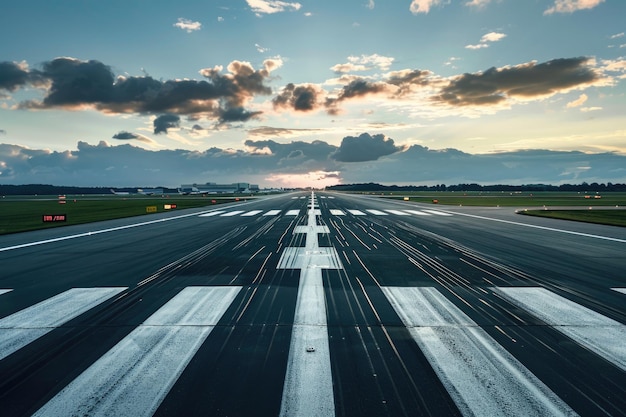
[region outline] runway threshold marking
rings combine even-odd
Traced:
[[[367,209],[365,210],[371,214],[372,214],[380,216],[388,215],[389,214],[382,211],[373,209]]]
[[[253,216],[257,215],[263,211],[261,210],[254,210],[241,214],[242,217],[246,217]]]
[[[626,325],[609,318],[556,294],[544,288],[536,287],[494,287],[495,292],[511,303],[529,312],[544,322],[586,348],[594,352],[622,369],[626,371]]]
[[[76,317],[127,289],[127,287],[109,287],[105,288],[73,288],[25,309],[15,313],[0,320],[0,359],[4,358]]]
[[[330,212],[332,215],[341,216],[345,215],[345,212],[341,211],[343,210],[335,209],[330,209]]]
[[[0,289],[0,295],[7,293],[12,291],[12,289]]]
[[[358,216],[362,216],[367,214],[359,210],[351,209],[346,210],[351,213],[353,215]]]
[[[613,288],[611,289],[617,292],[619,292],[626,295],[626,288]]]
[[[263,216],[275,216],[279,214],[280,214],[281,210],[271,210],[263,214]]]
[[[339,269],[343,267],[335,248],[319,248],[318,233],[329,233],[328,226],[318,226],[316,220],[319,210],[311,209],[308,213],[307,225],[294,228],[294,233],[306,233],[305,247],[285,248],[279,261],[278,269],[292,268],[301,270],[294,321],[280,411],[280,416],[334,416],[335,412],[327,321],[326,304],[321,269]],[[315,194],[311,193],[310,207],[315,207]]]
[[[287,211],[286,215],[289,216],[298,216],[300,212],[300,210],[290,210],[288,211]]]
[[[430,216],[431,214],[423,211],[413,210],[402,210],[408,213],[420,216]]]
[[[464,313],[434,288],[402,287],[382,287],[384,293],[435,371],[463,415],[497,415],[518,416],[541,415],[575,415],[577,414],[542,382]]]
[[[224,211],[213,211],[208,213],[200,214],[199,217],[210,217],[220,215],[226,212]]]
[[[186,287],[86,370],[34,414],[34,416],[63,416],[78,415],[101,416],[152,416],[194,355],[219,321],[242,287]]]

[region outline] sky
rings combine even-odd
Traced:
[[[5,3],[0,19],[0,183],[120,187],[133,186],[177,187],[183,184],[249,182],[265,188],[321,186],[367,182],[422,185],[467,183],[500,184],[626,183],[626,0],[287,0],[31,0]]]

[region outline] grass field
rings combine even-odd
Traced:
[[[14,233],[18,232],[86,223],[105,220],[150,214],[183,209],[207,206],[228,202],[233,202],[237,198],[244,200],[244,197],[225,196],[215,197],[184,196],[176,195],[172,197],[151,197],[137,195],[69,196],[62,200],[55,196],[48,196],[18,197],[8,196],[0,199],[0,234]],[[64,214],[67,220],[63,222],[43,222],[43,216]],[[166,205],[170,205],[170,209],[165,209]]]
[[[521,211],[520,214],[542,217],[546,217],[565,220],[569,220],[592,223],[609,225],[626,227],[626,210],[607,210],[597,209],[595,210],[535,210]]]
[[[421,203],[432,203],[435,199],[439,204],[448,205],[503,207],[531,207],[588,206],[592,207],[603,206],[626,206],[626,193],[587,194],[574,192],[531,192],[518,193],[502,192],[411,192],[407,193],[375,193],[385,198],[402,199],[407,198],[411,201]]]

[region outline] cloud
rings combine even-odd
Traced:
[[[324,91],[319,87],[311,84],[297,85],[289,82],[282,90],[272,101],[274,108],[279,109],[288,109],[302,112],[306,112],[314,110],[320,106],[322,97],[324,96]]]
[[[475,105],[491,105],[500,103],[513,98],[524,99],[544,97],[591,85],[601,80],[601,76],[589,65],[591,60],[584,57],[579,58],[557,59],[539,64],[533,62],[510,67],[497,68],[493,67],[483,72],[471,74],[467,73],[452,79],[449,84],[441,89],[440,93],[434,96],[432,100],[456,106]]]
[[[414,14],[423,13],[429,13],[431,7],[436,6],[444,2],[446,0],[412,0],[410,7],[410,11]]]
[[[247,140],[245,150],[230,150],[211,148],[205,151],[165,150],[152,151],[126,144],[112,146],[104,142],[94,145],[79,141],[76,149],[59,152],[28,148],[17,145],[0,144],[0,182],[7,184],[48,183],[56,185],[97,186],[163,186],[176,187],[184,183],[245,181],[266,186],[279,186],[289,179],[310,180],[317,178],[342,179],[344,183],[375,182],[386,184],[445,184],[471,183],[492,184],[496,183],[525,184],[535,183],[626,182],[626,156],[613,153],[588,154],[581,152],[565,152],[534,150],[482,155],[468,154],[454,149],[434,150],[416,144],[401,152],[395,152],[362,162],[342,162],[335,159],[339,148],[322,141],[281,143],[269,140],[257,141]]]
[[[298,11],[303,6],[299,3],[295,2],[289,2],[274,0],[246,0],[248,4],[252,10],[257,16],[261,16],[263,14],[272,14],[287,11]]]
[[[488,48],[490,43],[499,41],[508,35],[503,33],[493,32],[489,32],[481,37],[479,44],[471,45],[466,45],[465,48],[474,50],[479,49]]]
[[[582,106],[587,100],[588,98],[589,97],[585,94],[581,94],[578,99],[575,100],[567,103],[566,108],[573,108]]]
[[[357,137],[350,136],[344,137],[336,153],[333,154],[333,159],[342,162],[355,162],[374,161],[385,155],[390,155],[403,149],[395,145],[393,139],[387,138],[381,134],[372,136],[366,132]]]
[[[187,33],[191,33],[191,32],[200,30],[202,26],[201,22],[195,21],[194,21],[182,18],[178,18],[178,21],[173,26],[181,29],[186,31]]]
[[[125,131],[121,131],[111,137],[114,139],[121,140],[138,140],[138,141],[150,144],[154,144],[155,142],[151,139],[143,135],[139,134],[137,134]]]
[[[167,130],[171,128],[176,128],[180,127],[180,117],[176,115],[170,114],[167,114],[156,117],[153,121],[154,130],[154,134],[167,133]]]
[[[394,60],[394,57],[387,57],[376,54],[371,55],[351,56],[348,57],[348,63],[340,64],[331,67],[331,70],[337,73],[346,73],[356,71],[365,71],[377,68],[384,71],[388,71]]]
[[[466,6],[471,7],[482,8],[489,4],[489,3],[494,0],[470,0],[465,3]]]
[[[161,81],[148,76],[139,77],[129,76],[121,76],[115,77],[110,67],[96,60],[82,61],[72,58],[58,58],[43,64],[43,70],[28,72],[17,77],[13,76],[6,82],[7,88],[15,88],[35,79],[39,85],[45,81],[49,86],[42,101],[33,100],[21,102],[18,108],[27,109],[65,108],[70,109],[94,109],[107,113],[171,114],[188,115],[213,119],[220,123],[232,119],[247,119],[249,114],[258,114],[258,112],[242,110],[256,95],[271,95],[271,87],[264,85],[271,72],[283,64],[280,58],[266,59],[261,69],[255,70],[249,62],[232,61],[227,67],[228,73],[222,75],[222,67],[206,68],[199,71],[204,80],[192,80],[186,79]]]
[[[610,39],[616,39],[621,38],[625,36],[625,32],[620,32],[622,33],[613,34],[615,35],[610,36]]]
[[[44,84],[42,77],[38,72],[29,71],[28,66],[25,62],[15,63],[17,62],[0,62],[0,90],[14,91],[26,85],[40,86]]]
[[[554,5],[544,11],[544,15],[547,15],[555,13],[572,13],[579,10],[591,9],[597,6],[606,0],[555,0]]]
[[[375,8],[375,4],[374,0],[368,0],[368,3],[366,5],[367,8],[371,10],[373,10]]]
[[[2,129],[0,129],[0,135],[5,135],[7,133],[6,130]]]

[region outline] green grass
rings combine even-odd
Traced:
[[[60,204],[57,196],[14,197],[10,196],[0,199],[0,234],[14,233],[18,232],[86,223],[112,219],[144,215],[148,215],[146,207],[156,207],[156,213],[207,206],[227,202],[235,201],[235,197],[216,197],[181,196],[177,195],[171,198],[138,196],[134,195],[122,196],[67,196],[65,204]],[[67,218],[66,222],[43,223],[43,215],[66,214]],[[175,204],[177,208],[168,210],[164,208],[166,204]]]
[[[592,223],[626,227],[626,210],[617,210],[598,209],[594,210],[535,210],[521,211],[520,214],[543,217]]]
[[[574,206],[584,207],[615,206],[626,206],[626,193],[602,193],[598,199],[595,193],[591,194],[572,192],[526,192],[522,193],[500,192],[408,192],[406,193],[375,193],[385,198],[400,199],[407,198],[411,201],[419,203],[432,203],[436,199],[440,205],[503,207],[551,207]]]

